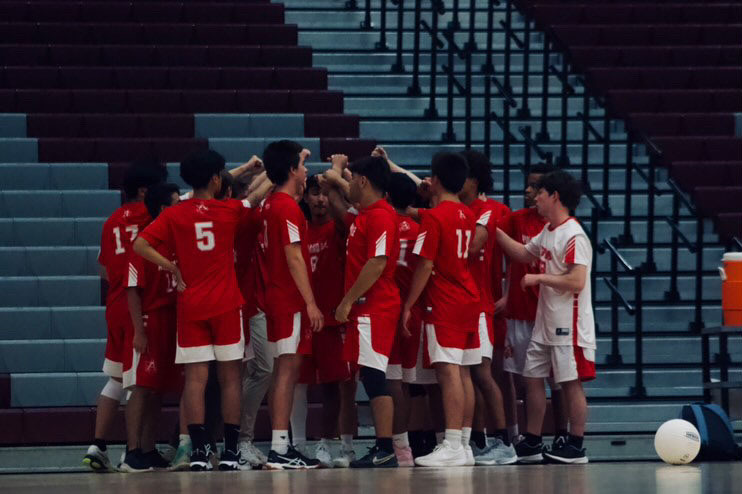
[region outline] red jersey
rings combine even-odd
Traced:
[[[417,256],[413,255],[412,251],[419,232],[420,225],[407,216],[397,214],[398,234],[400,247],[400,251],[395,274],[395,280],[399,288],[402,301],[407,299],[410,290],[412,278],[414,272],[417,264]]]
[[[500,202],[490,199],[485,200],[475,199],[469,206],[475,216],[477,225],[486,228],[488,235],[487,240],[478,254],[469,257],[469,267],[480,290],[480,299],[483,311],[494,315],[495,301],[502,296],[503,262],[503,254],[496,241],[496,228],[499,220],[510,212],[509,208]]]
[[[433,262],[434,269],[427,286],[427,307],[426,322],[456,330],[468,332],[476,331],[480,310],[479,291],[468,265],[468,249],[475,232],[475,220],[472,211],[463,204],[451,201],[443,201],[433,209],[421,211],[422,221],[419,234],[412,252]]]
[[[310,257],[312,288],[318,306],[324,315],[325,327],[336,326],[341,324],[334,319],[334,312],[344,295],[345,237],[338,228],[338,224],[332,220],[320,225],[309,223],[307,228],[308,250]]]
[[[493,229],[488,240],[488,246],[491,242],[492,259],[491,266],[493,303],[502,297],[503,293],[503,281],[505,276],[504,271],[504,254],[496,239],[495,229]],[[499,222],[511,212],[509,207],[498,201],[491,199],[487,199],[486,203],[492,205],[493,216],[495,220],[495,224],[499,224]]]
[[[346,292],[353,286],[367,261],[373,257],[386,256],[387,262],[381,276],[351,309],[351,316],[376,313],[383,314],[398,312],[401,304],[399,290],[395,281],[396,264],[400,253],[397,230],[396,211],[384,200],[379,200],[358,213],[349,228],[346,250],[345,285]]]
[[[530,287],[525,291],[521,289],[520,282],[525,273],[540,274],[538,263],[524,264],[510,261],[508,278],[509,290],[505,316],[509,319],[531,321],[535,320],[539,292],[538,286]],[[520,243],[527,244],[541,232],[548,221],[537,213],[536,208],[526,208],[511,213],[501,220],[499,227],[512,238]]]
[[[244,308],[244,315],[246,319],[252,317],[258,313],[257,301],[258,283],[258,267],[257,252],[258,238],[262,228],[262,221],[260,213],[256,210],[250,214],[243,216],[237,226],[235,237],[235,268],[239,288],[245,301]]]
[[[98,258],[99,263],[106,269],[109,286],[107,296],[106,305],[109,306],[116,302],[122,302],[126,304],[124,295],[128,273],[129,255],[133,242],[139,233],[151,220],[150,216],[143,202],[126,203],[115,211],[103,225],[100,250]]]
[[[265,299],[266,313],[293,313],[301,311],[306,304],[289,270],[285,252],[285,246],[295,243],[300,244],[303,257],[308,270],[308,276],[311,281],[310,262],[307,244],[306,219],[296,201],[286,193],[278,192],[272,194],[264,203],[262,215],[264,232],[262,242],[265,255]]]
[[[178,316],[190,321],[205,320],[225,313],[241,306],[244,302],[237,284],[234,252],[236,227],[243,215],[250,214],[248,201],[208,199],[188,199],[168,208],[140,234],[155,248],[161,244],[173,251],[186,286],[185,291],[178,293]]]
[[[177,283],[174,275],[133,252],[130,255],[127,282],[127,288],[139,287],[143,315],[161,307],[175,306],[177,295]],[[163,245],[159,245],[156,249],[159,253],[170,260],[174,260],[172,253]]]

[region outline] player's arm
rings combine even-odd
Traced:
[[[485,245],[488,239],[488,232],[486,227],[478,223],[475,230],[474,237],[470,243],[469,250],[469,255],[471,256],[479,253]]]
[[[307,306],[307,313],[309,317],[313,331],[318,331],[322,329],[323,325],[323,317],[321,312],[318,308],[312,291],[307,268],[301,249],[301,244],[297,241],[284,246],[284,250],[289,270],[292,277],[299,291]]]
[[[506,274],[502,297],[495,302],[495,314],[502,312],[506,308],[508,300],[510,285],[510,272],[512,268],[512,262],[507,262]]]
[[[161,267],[162,269],[174,274],[176,277],[178,291],[184,291],[186,287],[179,270],[175,264],[162,255],[144,238],[140,235],[134,240],[133,247],[134,252],[142,257],[146,260],[151,262]]]
[[[273,183],[268,179],[266,173],[263,172],[255,178],[248,189],[247,199],[251,205],[259,205],[273,187]]]
[[[127,287],[126,291],[129,311],[134,329],[134,333],[133,346],[140,354],[146,352],[148,342],[146,333],[143,322],[142,311],[142,302],[138,287]]]
[[[564,274],[559,275],[545,274],[526,274],[521,281],[523,287],[539,285],[544,285],[562,291],[578,293],[583,289],[586,283],[587,273],[587,269],[585,265],[577,264],[570,264]]]
[[[261,159],[257,156],[253,155],[249,161],[228,171],[234,178],[238,178],[244,174],[254,170],[262,169],[263,163]]]
[[[402,326],[405,336],[410,336],[408,325],[410,317],[411,310],[423,292],[427,284],[432,273],[434,264],[432,260],[424,258],[419,258],[411,281],[410,290],[407,299],[404,304],[402,314]]]
[[[343,298],[335,312],[335,317],[338,322],[347,322],[351,307],[354,303],[366,293],[381,276],[387,264],[388,260],[387,256],[377,256],[367,260],[360,272],[355,282],[350,288]]]
[[[381,146],[377,146],[371,153],[372,156],[377,156],[385,158],[389,166],[392,173],[403,173],[409,177],[413,180],[415,184],[419,186],[422,181],[417,175],[407,170],[393,162],[389,157],[385,149]]]
[[[504,252],[512,261],[529,264],[538,260],[538,258],[530,253],[524,245],[508,236],[503,230],[498,227],[496,230],[496,238],[498,243]]]

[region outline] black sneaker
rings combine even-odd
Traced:
[[[139,448],[126,453],[123,463],[119,467],[120,472],[133,473],[139,473],[151,471],[153,470],[153,466],[147,455],[143,454]]]
[[[398,463],[396,455],[394,452],[387,452],[380,450],[376,445],[368,450],[367,454],[361,458],[350,463],[350,468],[394,468],[398,467]]]
[[[554,448],[549,451],[544,452],[544,455],[551,460],[559,463],[570,464],[584,464],[588,463],[588,459],[586,455],[586,451],[584,448],[579,449],[566,441],[560,448]]]
[[[240,465],[244,463],[241,457],[241,453],[239,449],[236,451],[232,451],[225,449],[222,453],[219,460],[219,467],[218,467],[220,471],[234,471],[240,469]]]
[[[165,469],[169,468],[170,464],[158,451],[159,450],[155,449],[146,453],[143,453],[145,457],[149,461],[153,468],[158,469]]]
[[[269,451],[268,459],[265,465],[267,469],[280,470],[317,469],[320,465],[319,460],[308,458],[294,448],[290,444],[286,454],[280,454],[273,450]]]
[[[568,440],[568,436],[566,435],[556,435],[552,443],[551,449],[553,450],[558,449],[562,447],[567,444]]]
[[[194,449],[191,454],[190,469],[192,471],[211,471],[213,467],[209,457],[213,454],[211,448],[210,444],[206,444],[203,449]]]
[[[543,460],[543,446],[542,442],[537,445],[529,445],[527,441],[525,440],[518,443],[515,447],[516,453],[518,457],[518,463],[523,464],[528,464],[541,463]]]

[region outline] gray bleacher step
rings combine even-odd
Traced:
[[[0,373],[10,373],[99,372],[103,362],[106,339],[62,339],[40,340],[22,340],[4,341],[0,348]]]
[[[80,247],[0,247],[0,276],[71,276],[94,275],[98,273],[98,259],[99,246],[82,246]]]
[[[95,404],[101,389],[108,378],[101,372],[95,373],[55,373],[11,374],[11,407],[68,406],[90,406]]]
[[[405,74],[398,75],[380,72],[375,74],[330,74],[328,78],[328,88],[332,90],[342,90],[352,94],[362,92],[373,94],[382,93],[388,93],[393,94],[398,93],[401,89],[405,90],[411,84],[411,75]],[[472,86],[475,94],[483,94],[487,76],[475,73],[472,78]],[[440,72],[436,78],[437,91],[443,94],[447,91],[447,76]],[[529,87],[541,87],[542,79],[541,74],[530,74],[529,79]],[[430,78],[429,74],[420,74],[419,83],[422,88],[426,88],[425,92],[429,93]],[[522,75],[511,75],[511,86],[518,90],[522,87],[523,79]],[[549,93],[558,94],[561,90],[561,84],[556,80],[550,80]],[[464,85],[464,74],[458,74],[457,79]],[[538,96],[541,91],[533,92],[534,96]],[[520,94],[519,90],[516,94]]]
[[[119,191],[105,190],[66,190],[62,191],[52,190],[5,190],[0,192],[0,217],[11,218],[58,217],[93,216],[108,216],[121,205],[121,195]]]
[[[644,276],[642,279],[642,298],[644,302],[660,302],[664,301],[664,292],[668,289],[670,276]],[[722,282],[718,276],[703,276],[703,296],[704,300],[713,300],[717,301],[721,300],[721,286]],[[621,276],[618,281],[618,287],[621,292],[632,304],[634,300],[634,279]],[[695,276],[678,276],[678,289],[681,293],[688,294],[695,293]],[[601,279],[596,284],[596,300],[599,302],[607,302],[611,300],[610,292],[605,286]],[[610,276],[604,272],[603,276]]]
[[[11,340],[42,339],[97,339],[106,337],[105,307],[97,304],[88,306],[50,307],[0,307],[0,341]]]
[[[53,218],[49,217],[42,217],[38,218],[0,218],[0,245],[5,246],[83,246],[98,245],[101,238],[102,226],[106,218],[102,217]]]
[[[299,30],[299,45],[310,45],[315,50],[332,50],[337,46],[338,40],[342,38],[343,50],[374,50],[379,38],[379,32],[347,29],[333,30]],[[403,34],[402,49],[411,50],[414,42],[414,33],[406,30]],[[494,33],[493,48],[503,49],[505,41],[505,35],[501,29]],[[478,46],[484,47],[487,41],[487,34],[479,29],[475,34],[475,41]],[[431,37],[424,33],[420,38],[420,47],[424,50],[429,50],[431,46]],[[458,31],[455,36],[455,40],[460,46],[468,41],[468,32]],[[540,36],[534,35],[531,42],[532,50],[539,50],[542,44]],[[396,35],[387,39],[388,47],[392,50],[396,49]],[[443,49],[438,53],[444,53]]]
[[[671,248],[654,248],[655,262],[660,273],[664,275],[669,273],[671,269]],[[721,247],[706,247],[703,252],[703,266],[707,271],[718,266],[725,249]],[[620,248],[621,254],[630,265],[637,266],[646,261],[647,253],[647,248]],[[594,252],[597,257],[597,272],[604,276],[611,271],[611,257],[608,253],[602,254]],[[691,270],[695,268],[695,254],[691,254],[686,250],[681,250],[678,257],[678,265],[684,270]],[[704,276],[704,295],[711,293],[718,296],[718,288],[714,285],[721,285],[718,276]],[[694,281],[696,277],[682,276],[678,279],[683,286],[681,290],[694,291],[689,281]],[[650,292],[653,288],[652,284],[655,278],[650,277],[646,279]],[[666,242],[670,240],[669,230],[661,241]],[[665,281],[668,277],[662,276],[661,280]],[[625,277],[625,273],[619,272],[620,276]],[[658,234],[656,241],[660,238]]]
[[[648,336],[643,337],[643,363],[648,364],[673,364],[677,363],[692,364],[698,364],[702,362],[701,347],[702,343],[700,336],[693,335],[689,332],[686,336],[668,336],[664,337]],[[596,364],[611,364],[608,360],[612,350],[611,337],[601,336],[597,338]],[[624,364],[631,364],[636,362],[635,345],[634,340],[624,339],[619,339],[619,352]],[[733,362],[742,360],[742,336],[729,338],[729,351]],[[710,351],[713,356],[719,351],[719,344],[718,339],[713,339],[710,343]]]
[[[11,138],[22,138],[26,137],[26,131],[27,127],[26,120],[26,115],[21,113],[12,114],[10,113],[0,113],[0,137]]]
[[[697,367],[693,369],[643,369],[644,385],[649,388],[693,387],[701,391],[701,386],[703,382],[701,369]],[[610,388],[627,388],[634,385],[636,372],[632,370],[598,370],[596,379],[584,384],[585,389],[603,389],[606,396],[617,396],[610,394]],[[738,380],[742,373],[742,369],[731,369],[729,373],[731,380]],[[718,372],[712,372],[712,378],[718,378]]]
[[[10,138],[0,137],[0,162],[12,163],[17,162],[34,162],[38,161],[38,140],[34,138],[28,138],[22,137]]]
[[[364,9],[352,11],[339,8],[331,11],[324,10],[308,11],[288,9],[285,15],[285,22],[299,25],[301,31],[336,29],[345,29],[357,27],[366,19]],[[398,7],[394,5],[389,7],[386,19],[387,29],[387,38],[396,37]],[[488,19],[485,11],[475,13],[475,30],[486,30]],[[414,29],[414,11],[405,9],[402,26],[405,31]],[[382,16],[378,8],[374,8],[371,13],[372,25],[379,35]],[[468,30],[470,26],[470,14],[468,10],[459,14],[459,21],[463,30]],[[453,19],[453,15],[449,11],[439,17],[439,26],[445,26]],[[515,15],[513,19],[513,28],[519,31],[523,31],[524,23],[520,15]],[[496,27],[500,20],[505,20],[505,14],[504,9],[497,9],[493,17]],[[429,21],[430,13],[424,13],[422,17]]]
[[[295,137],[304,137],[304,114],[196,114],[194,117],[196,137],[217,138],[240,137],[249,136],[253,138],[274,138],[274,136]]]
[[[689,324],[694,321],[695,313],[693,293],[681,293],[681,302],[659,306],[644,306],[643,311],[643,331],[648,332],[668,332],[689,331]],[[619,331],[622,339],[626,338],[631,342],[636,331],[635,318],[627,314],[622,307],[618,306]],[[595,319],[600,331],[601,336],[609,336],[611,329],[611,307],[607,306],[594,307]],[[721,324],[721,308],[720,303],[705,303],[702,309],[702,317],[707,327],[717,326]],[[634,292],[629,292],[627,296]]]
[[[361,56],[356,52],[345,53],[339,49],[332,52],[313,52],[313,66],[325,68],[332,73],[345,73],[374,71],[379,73],[390,72],[392,64],[396,64],[396,51],[366,53]],[[510,68],[512,73],[521,73],[523,69],[523,57],[521,53],[517,52],[511,54]],[[543,59],[541,54],[530,54],[529,59],[529,70],[540,71],[543,67]],[[478,74],[482,65],[486,62],[486,53],[475,53],[472,58],[472,65],[474,72]],[[413,67],[413,54],[405,51],[402,55],[402,60],[406,73],[411,74]],[[504,66],[504,52],[498,50],[492,54],[494,66],[500,72]],[[430,55],[423,53],[420,57],[420,71],[430,73]],[[464,67],[457,62],[455,70],[459,71]]]
[[[5,190],[18,189],[22,190],[43,189],[57,190],[62,189],[108,189],[108,165],[103,163],[84,163],[80,164],[70,163],[0,163],[0,182]]]
[[[92,306],[100,303],[100,296],[101,282],[99,276],[39,276],[37,277],[0,277],[0,293],[5,294],[0,300],[0,306],[5,307],[61,306]]]

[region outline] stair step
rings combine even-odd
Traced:
[[[9,218],[65,217],[87,216],[91,213],[101,216],[108,216],[121,205],[121,195],[119,191],[101,190],[5,190],[0,192],[0,217]]]
[[[98,245],[101,238],[102,225],[105,221],[106,217],[88,217],[66,218],[42,217],[38,218],[0,218],[0,246],[83,246]]]
[[[5,307],[63,306],[92,306],[101,303],[101,279],[97,276],[40,276],[36,277],[0,277],[0,292],[5,293],[0,302],[0,306]]]
[[[76,190],[85,189],[108,189],[108,165],[92,163],[77,164],[73,163],[0,163],[0,181],[3,185],[3,190],[14,190],[47,189],[51,190],[70,189]]]

